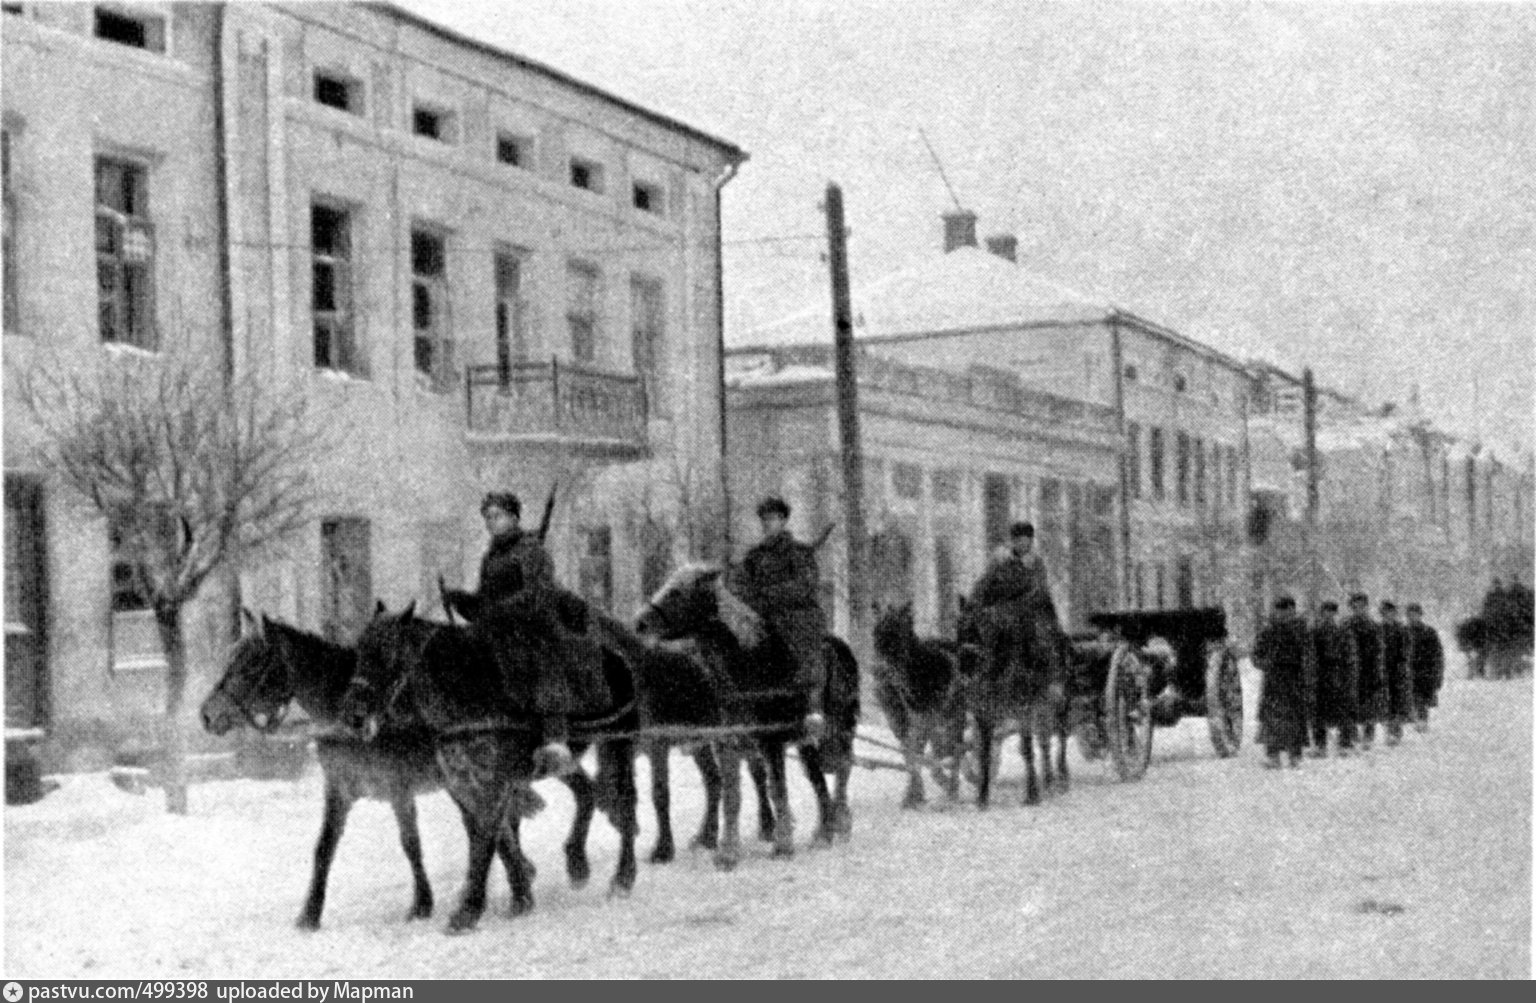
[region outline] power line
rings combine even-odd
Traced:
[[[948,178],[938,156],[921,126],[918,129],[919,135],[933,160],[936,168],[942,180],[949,192],[957,210],[965,210]]]

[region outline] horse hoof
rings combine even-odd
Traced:
[[[732,854],[717,853],[714,859],[714,864],[718,870],[729,872],[735,869],[739,863],[739,859],[736,855]]]
[[[630,897],[632,890],[632,886],[616,879],[610,883],[607,895],[608,899],[612,900],[617,899],[626,899]]]
[[[792,858],[795,854],[795,846],[791,843],[786,844],[782,843],[775,845],[772,851],[772,857],[779,859],[787,859]]]
[[[446,929],[448,934],[458,934],[472,931],[477,924],[479,918],[477,914],[461,911],[455,913],[451,918]]]
[[[853,826],[851,811],[846,805],[838,805],[834,810],[832,825],[832,830],[835,834],[845,837],[851,837]]]
[[[764,842],[772,842],[775,838],[775,833],[772,826],[766,826],[759,829],[758,834],[759,841]]]
[[[574,888],[583,888],[590,878],[590,865],[584,854],[580,852],[574,852],[567,850],[567,873],[570,884]]]
[[[704,834],[698,834],[690,842],[690,848],[695,850],[704,849],[714,851],[718,846],[718,837]]]
[[[834,841],[835,833],[831,828],[818,831],[813,837],[811,844],[812,848],[828,848],[834,845]]]
[[[530,892],[527,896],[514,898],[509,911],[509,915],[513,918],[521,917],[530,913],[535,909],[535,901],[533,896]]]
[[[903,798],[901,805],[901,809],[915,809],[923,806],[926,802],[926,798],[922,796],[912,796],[910,795]]]
[[[650,863],[655,864],[663,864],[672,862],[675,857],[675,849],[671,846],[657,846],[649,856]]]
[[[307,932],[313,932],[319,930],[320,926],[320,921],[318,916],[313,916],[306,914],[299,916],[295,923],[297,929]]]
[[[407,922],[422,919],[426,919],[431,917],[433,910],[433,903],[429,901],[423,903],[419,903],[413,907],[406,917]]]

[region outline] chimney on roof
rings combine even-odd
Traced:
[[[986,245],[988,252],[1013,263],[1017,263],[1017,252],[1018,240],[1016,236],[1010,233],[1004,233],[986,237]]]
[[[943,214],[945,226],[944,239],[944,250],[946,254],[960,247],[966,246],[977,247],[976,227],[977,219],[976,214],[968,210],[958,209]]]

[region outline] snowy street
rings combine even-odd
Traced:
[[[949,807],[931,785],[926,809],[899,810],[903,776],[890,771],[855,771],[853,841],[823,851],[807,847],[815,807],[797,763],[791,764],[800,851],[786,863],[755,841],[736,873],[717,873],[708,855],[682,849],[671,866],[645,864],[656,829],[643,785],[640,877],[629,900],[605,899],[617,841],[601,815],[592,828],[593,881],[580,891],[566,885],[560,849],[572,804],[563,787],[540,783],[549,807],[523,829],[525,849],[539,867],[534,914],[509,920],[507,888],[499,864],[492,870],[491,907],[477,932],[452,938],[442,932],[460,883],[465,845],[456,812],[441,792],[421,801],[422,835],[438,907],[431,921],[405,923],[411,881],[386,805],[359,803],[340,845],[321,932],[305,935],[292,927],[306,886],[320,811],[321,776],[313,766],[299,783],[232,781],[194,787],[190,818],[167,816],[158,792],[141,797],[119,791],[101,774],[73,776],[40,804],[5,809],[5,977],[14,978],[872,977],[1035,977],[1524,978],[1530,976],[1532,683],[1465,681],[1456,658],[1431,732],[1350,760],[1307,761],[1300,770],[1267,771],[1249,737],[1238,759],[1216,759],[1200,718],[1157,731],[1151,768],[1140,783],[1113,782],[1106,764],[1072,759],[1073,789],[1033,809],[1019,805],[1021,765],[1010,743],[993,809],[979,815],[968,799]],[[701,791],[692,763],[674,758],[674,826],[683,844],[696,828]]]

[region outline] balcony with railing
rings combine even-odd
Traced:
[[[612,373],[557,359],[546,362],[513,361],[505,365],[475,365],[466,368],[467,431],[474,440],[488,443],[545,444],[598,453],[633,455],[644,453],[647,447],[647,410],[643,384],[639,376]]]

